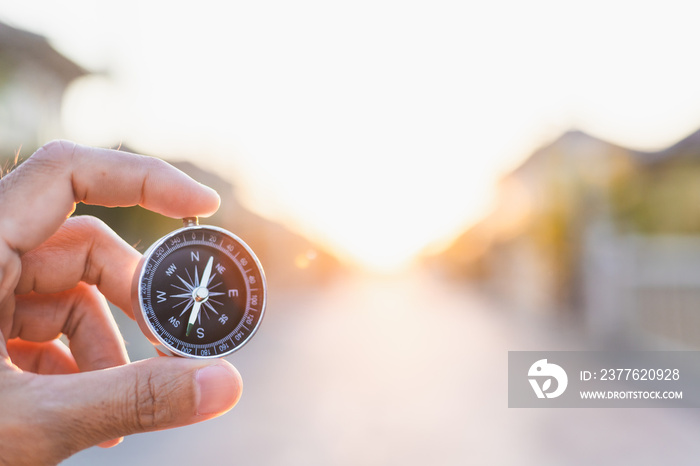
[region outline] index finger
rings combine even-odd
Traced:
[[[158,159],[114,150],[88,147],[65,141],[56,141],[46,144],[14,171],[0,181],[0,237],[14,250],[23,253],[34,248],[50,237],[74,210],[77,202],[111,207],[140,205],[147,209],[170,217],[179,218],[212,215],[218,208],[220,199],[214,190],[198,183],[177,169]]]

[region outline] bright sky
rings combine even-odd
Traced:
[[[139,150],[173,159],[187,157],[236,183],[249,206],[335,248],[343,255],[369,265],[388,267],[402,263],[431,242],[448,240],[488,210],[495,180],[538,146],[574,126],[622,145],[650,149],[670,144],[700,127],[699,7],[696,2],[590,1],[351,1],[233,1],[163,2],[128,0],[117,2],[27,0],[4,3],[0,19],[47,36],[60,51],[89,69],[108,73],[76,81],[65,101],[66,136],[87,144],[109,145],[121,141]]]

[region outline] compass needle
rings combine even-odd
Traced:
[[[205,302],[208,296],[208,290],[203,286],[197,286],[193,291],[192,295],[195,302],[191,313],[189,319],[186,334],[188,337],[194,324],[198,317],[202,302]],[[213,256],[211,256],[208,261],[202,276],[202,280],[198,283],[207,283],[213,266]],[[197,283],[196,265],[195,267],[195,282]]]
[[[202,279],[200,282],[205,287],[207,286],[210,278],[213,264],[214,257],[212,256],[211,256],[208,261],[203,274]]]

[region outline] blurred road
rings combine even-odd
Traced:
[[[507,404],[507,350],[580,350],[588,347],[574,330],[555,326],[541,319],[506,312],[474,291],[448,286],[426,275],[415,273],[399,277],[372,279],[356,277],[315,292],[272,294],[262,329],[240,353],[229,358],[242,372],[245,384],[243,398],[232,412],[207,423],[176,430],[128,437],[122,445],[109,450],[92,448],[62,463],[66,465],[256,465],[446,465],[495,464],[500,465],[697,464],[700,459],[700,411],[687,409],[508,409]],[[142,352],[142,337],[129,334],[130,352]]]

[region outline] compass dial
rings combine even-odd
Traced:
[[[173,232],[158,241],[146,252],[136,272],[134,286],[135,314],[142,331],[163,352],[186,357],[201,358],[221,357],[236,351],[250,339],[258,328],[264,312],[266,297],[266,284],[262,267],[251,249],[235,235],[218,227],[192,225]]]

